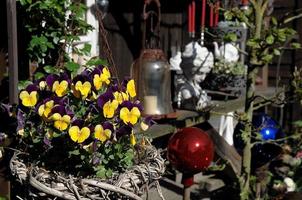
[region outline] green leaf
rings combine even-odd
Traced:
[[[230,33],[226,35],[225,34],[224,40],[227,41],[236,42],[237,41],[237,37],[236,33]]]
[[[91,48],[91,44],[87,43],[85,43],[83,48],[81,49],[80,49],[83,54],[87,56],[91,55],[90,54]]]
[[[69,150],[69,155],[76,155],[76,156],[80,155],[80,152],[77,148],[76,150],[70,151]]]
[[[43,68],[44,69],[46,73],[53,74],[55,74],[57,71],[57,69],[53,66],[48,65]]]
[[[270,36],[266,37],[266,43],[270,45],[274,43],[274,36],[272,35],[268,35]]]
[[[273,51],[274,55],[279,56],[281,53],[279,49],[273,49]]]
[[[295,49],[297,49],[301,48],[301,44],[296,42],[292,42],[294,43],[291,43],[291,47]]]
[[[277,17],[271,17],[272,24],[276,26],[278,23],[277,19],[275,18]]]
[[[69,62],[65,63],[65,65],[66,69],[72,72],[77,72],[79,70],[80,66],[78,63],[72,62]]]
[[[92,58],[85,64],[88,66],[95,66],[100,65],[107,66],[108,65],[107,61],[97,58]]]
[[[109,178],[113,175],[113,171],[110,169],[108,169],[105,174],[107,178]]]
[[[35,76],[35,80],[41,79],[41,78],[45,77],[45,74],[40,72],[36,72],[38,73],[35,73],[34,78]]]
[[[297,121],[293,122],[293,125],[300,127],[302,127],[302,120]]]
[[[18,85],[18,89],[19,91],[25,89],[28,85],[32,84],[32,82],[28,80],[22,80],[24,81],[19,81]]]
[[[54,132],[53,135],[54,138],[60,137],[62,135],[60,133]]]
[[[41,139],[39,138],[33,138],[32,142],[33,140],[33,143],[40,143],[41,141]]]
[[[273,55],[268,54],[264,56],[263,55],[262,60],[267,63],[268,63],[272,61],[273,57]]]

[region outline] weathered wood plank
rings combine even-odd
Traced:
[[[214,143],[215,147],[215,152],[223,159],[228,161],[232,167],[235,173],[238,175],[241,173],[241,167],[242,159],[240,155],[237,152],[234,147],[229,145],[222,136],[220,136],[218,132],[213,128],[207,131]]]
[[[9,102],[13,104],[18,102],[18,90],[17,86],[18,82],[18,58],[17,37],[17,29],[16,8],[16,0],[6,0],[7,10],[7,19],[8,39],[8,46],[9,66]]]

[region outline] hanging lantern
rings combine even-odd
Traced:
[[[135,60],[132,66],[131,70],[131,74],[137,84],[136,85],[138,94],[138,98],[142,101],[144,108],[143,113],[149,115],[165,115],[173,112],[171,101],[171,80],[170,67],[165,56],[163,51],[159,47],[159,40],[160,10],[160,2],[156,0],[145,1],[143,17],[144,16],[145,21],[145,28],[143,38],[145,42],[146,34],[147,20],[150,18],[157,17],[157,21],[156,26],[153,26],[153,22],[156,20],[151,19],[148,25],[151,30],[150,38],[146,38],[148,48],[145,48],[145,43],[144,46],[139,58]],[[157,3],[156,4],[158,9],[157,14],[153,11],[146,12],[146,7],[153,2]]]

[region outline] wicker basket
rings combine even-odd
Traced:
[[[49,171],[39,167],[26,165],[20,158],[22,153],[15,153],[10,162],[10,168],[12,173],[22,185],[28,185],[30,190],[29,194],[32,199],[63,199],[70,200],[113,199],[131,199],[142,200],[141,196],[147,191],[149,187],[156,186],[161,198],[164,199],[161,193],[158,181],[165,171],[165,161],[154,147],[150,145],[146,149],[146,154],[139,164],[135,165],[122,174],[118,174],[107,180],[103,180],[92,177],[76,177],[59,172],[53,171]]]

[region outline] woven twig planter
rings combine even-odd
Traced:
[[[35,166],[28,166],[17,156],[21,153],[15,153],[10,162],[10,166],[12,173],[23,185],[28,184],[31,191],[31,196],[35,199],[57,199],[59,198],[69,200],[89,200],[93,199],[97,200],[106,199],[132,199],[141,200],[141,196],[152,186],[156,186],[162,199],[163,199],[158,182],[165,170],[165,163],[158,150],[151,146],[148,146],[146,150],[146,155],[139,164],[135,165],[122,174],[119,174],[110,179],[104,180],[96,178],[90,178],[76,177],[62,173],[53,171],[48,171],[42,168]]]

